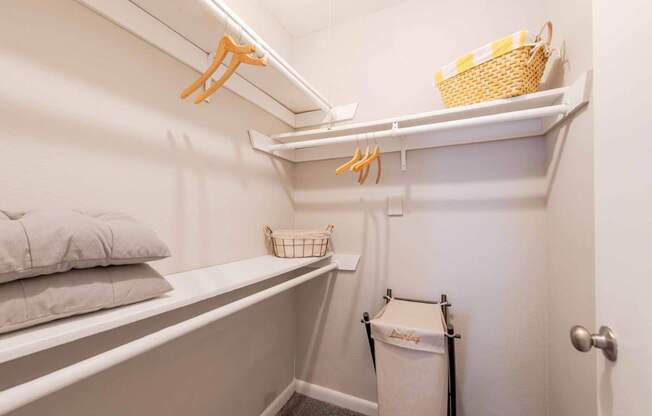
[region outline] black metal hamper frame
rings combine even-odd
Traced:
[[[386,294],[383,298],[387,304],[392,299],[414,302],[432,304],[439,304],[442,308],[442,312],[447,329],[447,344],[449,376],[448,385],[448,416],[457,416],[456,378],[455,357],[455,339],[461,339],[461,335],[455,333],[453,325],[449,322],[449,313],[448,309],[453,305],[448,302],[447,294],[442,294],[439,302],[415,299],[394,297],[392,295],[392,289],[387,288]],[[365,326],[366,333],[367,337],[374,369],[376,369],[375,350],[374,340],[371,336],[371,329],[370,316],[368,312],[364,312],[362,322]]]

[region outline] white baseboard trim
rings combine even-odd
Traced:
[[[357,412],[367,416],[377,416],[378,411],[377,407],[377,403],[366,400],[324,387],[309,383],[301,380],[295,379],[295,391],[300,394],[325,402]]]
[[[295,392],[295,388],[296,380],[293,380],[268,406],[261,414],[261,416],[276,416],[277,414],[289,400]]]
[[[290,399],[295,392],[312,398],[357,412],[367,416],[377,416],[378,412],[377,403],[373,402],[327,388],[300,380],[294,379],[261,414],[261,416],[275,416]]]

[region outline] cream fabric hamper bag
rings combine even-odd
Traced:
[[[396,300],[392,299],[371,322],[371,332],[375,342],[376,366],[379,416],[446,416],[447,410],[448,380],[448,366],[445,337],[440,305]]]

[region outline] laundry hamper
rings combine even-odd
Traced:
[[[537,91],[549,56],[551,52],[552,26],[551,22],[546,22],[538,35],[525,31],[520,31],[486,45],[460,57],[435,72],[435,80],[445,105],[451,107],[465,105],[502,98],[507,98],[530,93]],[[543,38],[544,29],[547,29],[547,39]]]
[[[271,242],[273,253],[276,257],[288,258],[321,257],[327,255],[334,225],[328,225],[325,230],[279,230],[273,231],[269,226],[265,226],[264,230],[267,237]]]
[[[375,341],[375,350],[379,416],[446,416],[448,400],[448,364],[446,352],[446,339],[440,305],[392,299],[371,322],[371,335]]]

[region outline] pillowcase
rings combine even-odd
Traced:
[[[0,285],[0,333],[7,332],[66,317],[138,302],[164,294],[173,289],[166,279],[146,264],[104,267],[71,271],[50,276],[44,276],[20,280]]]
[[[0,284],[19,279],[67,271],[73,269],[91,268],[99,266],[134,264],[170,257],[169,249],[153,232],[125,214],[108,212],[86,213],[70,210],[42,210],[26,212],[0,211]]]

